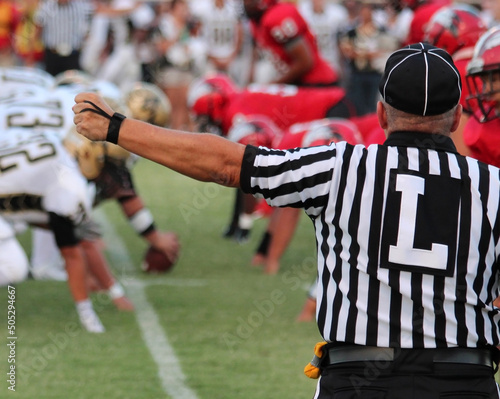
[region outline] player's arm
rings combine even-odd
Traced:
[[[118,145],[130,151],[167,167],[182,174],[201,181],[209,181],[232,187],[238,187],[240,182],[240,172],[245,146],[211,134],[192,133],[162,128],[137,120],[126,118],[122,123],[119,132]],[[95,112],[83,110],[88,109],[96,109],[88,101],[97,106],[110,116],[115,113],[96,93],[81,93],[76,96],[73,111],[75,115],[74,120],[77,132],[85,136],[91,140],[102,141],[106,139],[109,123],[109,119]]]
[[[285,45],[285,50],[291,62],[289,65],[289,70],[273,83],[284,84],[292,84],[301,80],[314,66],[313,55],[309,47],[302,37],[298,37]]]
[[[90,274],[94,277],[101,288],[106,290],[110,298],[118,309],[121,310],[130,311],[134,309],[133,305],[126,296],[122,286],[114,277],[109,267],[101,248],[101,243],[97,240],[87,240],[83,239],[79,242],[84,254],[86,265]]]
[[[180,245],[176,234],[172,232],[161,232],[156,229],[153,216],[149,209],[145,206],[141,198],[138,195],[122,199],[118,199],[123,212],[125,214],[134,230],[147,241],[148,241],[150,245],[166,254],[172,263],[175,263],[179,254]]]

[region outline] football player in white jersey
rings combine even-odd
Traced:
[[[18,89],[24,87],[39,87],[49,89],[54,85],[54,78],[50,74],[39,68],[24,67],[18,66],[20,67],[0,67],[0,87],[4,90]]]
[[[6,221],[14,223],[19,221],[32,225],[50,229],[53,233],[61,254],[65,262],[69,288],[82,324],[87,331],[97,333],[103,332],[104,328],[93,308],[87,292],[86,267],[91,267],[95,275],[110,292],[114,299],[120,298],[128,303],[120,287],[115,285],[114,279],[109,275],[106,265],[97,261],[86,264],[85,255],[95,256],[94,247],[85,248],[76,230],[88,222],[91,204],[87,182],[80,172],[76,163],[63,146],[58,136],[48,130],[34,132],[27,129],[13,129],[0,137],[0,214]],[[26,277],[24,261],[18,275],[11,273],[12,282],[19,280],[19,275]],[[3,259],[4,264],[0,264],[0,270],[5,271],[12,267]],[[5,253],[3,247],[0,252]],[[3,282],[9,284],[10,280]]]
[[[57,133],[61,141],[73,124],[70,112],[71,110],[69,105],[74,97],[75,93],[62,89],[58,90],[40,89],[22,89],[12,91],[2,102],[2,107],[0,107],[0,134],[3,134],[12,128],[19,128],[28,129],[34,131],[50,129],[52,131]]]
[[[73,133],[74,124],[64,140],[66,146],[79,164],[81,172],[97,191],[92,206],[98,206],[102,201],[115,198],[134,230],[153,247],[162,251],[174,263],[177,259],[180,245],[176,234],[172,232],[164,232],[156,229],[153,216],[135,189],[132,176],[130,170],[136,159],[133,154],[120,150],[111,144],[103,145],[99,144],[91,145],[88,141]],[[137,82],[128,88],[124,96],[121,112],[142,120],[162,126],[166,126],[168,122],[170,113],[170,105],[167,98],[160,89],[151,84]],[[33,229],[31,268],[33,276],[37,279],[47,279],[66,280],[66,275],[63,266],[63,262],[56,250],[54,239],[51,233]],[[95,241],[100,237],[99,228],[97,227],[85,231],[85,238]],[[112,88],[101,83],[97,85],[98,91],[110,95],[114,94]],[[120,99],[114,97],[107,97],[109,101],[115,102],[118,108]],[[71,84],[66,86],[71,91]],[[81,91],[81,87],[76,89]]]
[[[58,135],[61,142],[65,139],[69,131],[74,128],[71,108],[76,94],[82,91],[97,91],[114,103],[122,103],[122,93],[116,85],[110,82],[95,80],[89,75],[80,71],[67,71],[51,79],[46,85],[36,86],[36,72],[27,69],[9,71],[9,76],[14,76],[5,92],[13,93],[0,109],[0,135],[9,134],[13,128],[22,128],[29,132],[35,133],[49,128]],[[113,198],[117,200],[134,228],[140,234],[154,247],[160,249],[173,261],[178,257],[179,245],[176,235],[170,232],[161,232],[154,228],[153,217],[134,189],[129,168],[132,164],[134,157],[129,153],[115,157],[111,153],[101,156],[100,147],[92,154],[90,163],[99,158],[98,172],[93,171],[84,177],[94,181],[91,185],[98,188],[94,206],[104,199]],[[32,241],[31,274],[35,279],[66,280],[68,277],[52,232],[32,226]],[[164,94],[152,84],[138,84],[129,87],[125,96],[134,117],[163,126],[167,124],[170,116],[170,104]],[[81,229],[79,238],[85,238],[84,243],[87,248],[97,244],[100,233],[97,225],[90,227],[88,223],[86,229]],[[118,308],[128,310],[132,308],[131,304],[123,300],[118,294],[123,294],[123,289],[109,292]],[[96,248],[91,248],[96,259],[101,265],[101,269],[105,267],[111,275],[103,257]],[[95,289],[108,289],[107,285],[100,283],[102,279],[97,278]],[[28,95],[18,95],[25,92],[30,87]],[[4,87],[0,82],[0,89]]]
[[[233,0],[208,0],[203,2],[193,2],[191,6],[192,13],[201,23],[201,37],[205,44],[207,62],[205,68],[202,74],[215,71],[227,73],[237,82],[242,73],[241,65],[237,61],[239,55],[242,48],[244,37],[243,27],[238,8],[237,2]]]
[[[25,97],[37,96],[50,90],[53,85],[54,79],[51,75],[41,69],[25,67],[0,67],[0,104],[7,104],[11,102],[16,101]]]
[[[338,33],[343,30],[348,22],[348,13],[344,6],[340,4],[329,2],[326,0],[303,0],[298,3],[299,11],[305,19],[316,37],[319,48],[322,55],[336,71],[341,71],[341,61],[338,46]]]

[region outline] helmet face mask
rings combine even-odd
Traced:
[[[492,28],[481,37],[474,48],[474,54],[467,67],[466,81],[470,94],[466,99],[467,104],[470,109],[479,111],[474,113],[474,117],[480,122],[486,122],[500,117],[500,29],[496,28]]]
[[[486,122],[500,117],[500,111],[496,108],[500,107],[500,102],[496,99],[500,99],[500,65],[499,69],[488,71],[478,74],[468,75],[466,80],[470,95],[466,100],[469,108],[475,110],[480,110],[480,115],[478,119],[477,113],[474,113],[479,122]]]
[[[237,92],[237,88],[227,75],[220,74],[210,74],[193,82],[189,89],[187,103],[192,116],[200,130],[214,133],[214,127],[220,136],[221,133],[221,127],[224,116],[225,107],[230,96]]]
[[[222,136],[223,135],[222,130],[220,124],[217,123],[211,119],[209,115],[200,115],[193,118],[194,119],[197,126],[197,131],[213,134],[220,136]]]

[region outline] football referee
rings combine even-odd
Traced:
[[[284,151],[242,146],[217,136],[163,129],[117,115],[97,94],[85,93],[77,95],[73,109],[78,132],[94,140],[107,140],[195,179],[232,186],[265,198],[273,206],[303,207],[315,225],[318,254],[318,284],[317,323],[326,342],[319,366],[322,371],[314,398],[499,398],[494,376],[497,365],[496,347],[500,339],[499,310],[493,306],[493,300],[499,295],[500,237],[500,169],[457,154],[450,135],[458,126],[462,110],[459,102],[461,91],[460,76],[449,54],[435,47],[419,43],[397,50],[389,57],[380,85],[382,100],[377,105],[378,120],[388,136],[385,144],[366,147],[343,142],[322,146]]]
[[[81,70],[80,55],[88,32],[90,19],[94,10],[93,2],[85,0],[49,0],[40,2],[34,17],[37,29],[37,33],[44,43],[44,60],[45,70],[53,76],[68,70]]]

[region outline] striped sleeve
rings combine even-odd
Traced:
[[[326,205],[331,187],[333,170],[336,165],[337,144],[330,145],[286,150],[279,150],[248,146],[245,153],[240,180],[242,190],[261,198],[265,198],[269,205],[277,207],[287,207],[304,208],[309,215],[317,216]]]

